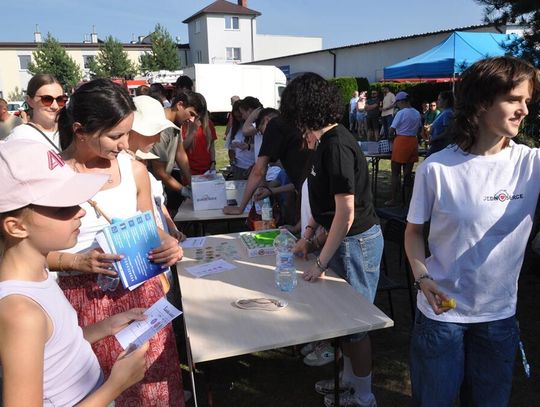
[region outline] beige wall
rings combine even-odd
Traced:
[[[26,70],[21,70],[19,63],[19,55],[27,55],[31,54],[28,50],[3,49],[0,52],[0,92],[1,90],[4,98],[9,100],[9,94],[15,91],[16,86],[20,90],[25,88],[28,81],[31,77]]]
[[[3,98],[8,99],[11,92],[15,91],[16,86],[20,90],[25,90],[31,75],[25,70],[20,70],[18,55],[31,55],[34,49],[27,48],[25,49],[16,49],[0,48],[0,91],[2,92]],[[97,55],[99,50],[97,46],[92,48],[88,47],[78,49],[69,47],[66,51],[71,58],[77,63],[84,75],[84,55]],[[144,51],[146,49],[127,49],[128,58],[138,66],[139,57]]]

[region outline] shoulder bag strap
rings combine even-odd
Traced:
[[[31,127],[37,131],[53,146],[56,151],[60,153],[61,151],[56,145],[45,133],[32,123],[28,122],[27,125]]]

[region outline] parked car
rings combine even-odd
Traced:
[[[8,101],[7,104],[7,108],[9,113],[14,113],[19,112],[20,108],[22,108],[25,103],[24,101]]]

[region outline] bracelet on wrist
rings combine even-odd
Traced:
[[[321,273],[325,272],[328,268],[328,266],[323,266],[321,262],[319,257],[317,257],[316,260],[316,265],[317,267]]]
[[[424,273],[415,280],[413,285],[417,290],[421,290],[420,284],[424,279],[428,279],[433,281],[433,279],[428,273]]]

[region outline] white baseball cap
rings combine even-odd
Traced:
[[[49,207],[68,207],[78,205],[93,197],[108,180],[108,176],[104,174],[84,174],[73,171],[53,149],[40,142],[32,140],[11,140],[0,144],[0,213],[11,211],[32,204]]]
[[[179,130],[177,126],[166,118],[163,106],[159,101],[147,95],[143,95],[132,98],[137,109],[134,114],[134,120],[132,130],[144,136],[153,136],[168,128],[172,127]]]

